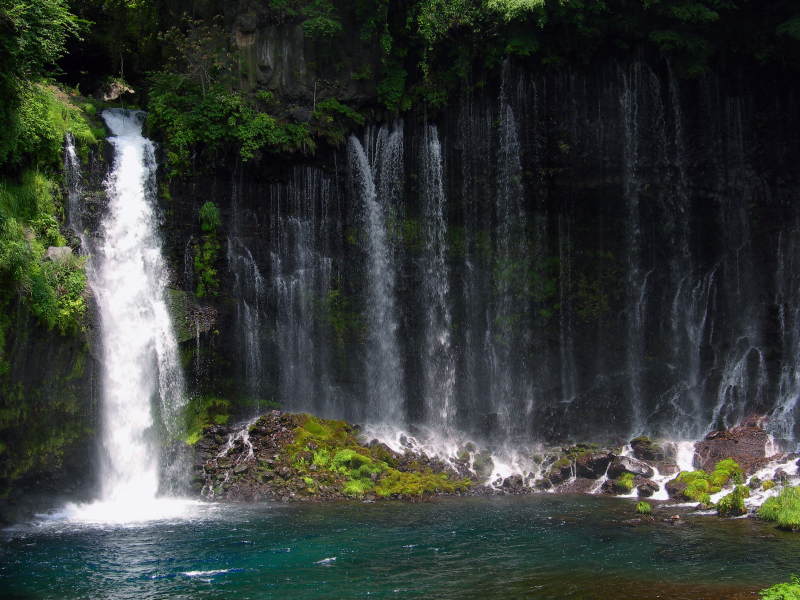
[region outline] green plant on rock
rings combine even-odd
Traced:
[[[732,492],[723,497],[717,504],[717,511],[719,516],[738,516],[746,514],[747,511],[744,500],[750,496],[750,489],[744,485],[737,485]]]
[[[627,493],[631,492],[634,486],[634,474],[629,472],[625,472],[618,477],[615,481],[616,488],[624,490],[626,494]]]
[[[800,486],[797,487],[787,487],[783,489],[779,495],[767,499],[759,509],[757,513],[759,517],[765,520],[776,522],[779,528],[792,531],[800,530]]]
[[[645,501],[639,501],[636,506],[636,512],[641,515],[652,515],[652,505]]]
[[[708,505],[711,504],[710,495],[718,493],[730,481],[739,484],[743,483],[743,472],[740,466],[733,459],[724,459],[716,464],[714,470],[710,474],[703,470],[689,471],[683,471],[676,478],[687,485],[682,494],[685,499]]]
[[[148,105],[150,125],[164,136],[164,145],[170,176],[179,175],[187,171],[200,151],[207,157],[235,150],[243,161],[250,161],[261,151],[280,152],[311,152],[316,146],[306,123],[288,123],[256,108],[257,102],[238,91],[231,91],[214,80],[204,89],[186,75],[168,72],[152,74]]]
[[[763,590],[759,594],[760,600],[800,600],[800,577],[796,576],[792,576],[790,582],[786,583],[780,583]]]
[[[200,298],[208,295],[217,296],[219,285],[216,266],[219,256],[221,245],[218,235],[218,230],[221,225],[221,218],[219,209],[214,202],[207,201],[200,208],[198,213],[201,231],[200,241],[194,244],[194,265],[197,282],[195,293]]]
[[[333,145],[338,145],[343,142],[347,133],[356,125],[364,125],[365,117],[360,113],[340,102],[335,98],[328,98],[317,103],[313,116],[313,124],[317,135],[323,137]]]
[[[770,480],[762,482],[761,486],[762,490],[767,491],[774,488],[776,485],[775,481]]]
[[[396,468],[395,460],[381,444],[370,448],[361,445],[346,422],[320,419],[309,415],[301,415],[302,422],[295,432],[294,440],[287,450],[287,459],[295,470],[317,482],[323,481],[347,495],[357,497],[371,492],[380,497],[397,496],[419,496],[439,491],[450,492],[466,489],[471,483],[467,480],[457,480],[444,473],[433,473],[430,468],[409,464],[409,470],[401,471]]]
[[[221,425],[227,424],[230,418],[231,404],[229,400],[213,396],[198,395],[189,398],[186,408],[184,409],[185,429],[186,434],[184,440],[187,444],[194,445],[202,436],[203,429],[211,424]]]
[[[338,17],[336,8],[330,0],[312,0],[310,4],[302,9],[302,13],[308,18],[301,24],[306,37],[315,38],[333,38],[342,31],[342,24]]]

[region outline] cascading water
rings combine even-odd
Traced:
[[[424,216],[425,250],[422,280],[422,306],[426,316],[423,358],[424,387],[423,391],[427,424],[436,428],[442,434],[452,427],[455,408],[454,392],[455,382],[455,367],[451,344],[452,319],[450,310],[449,273],[446,260],[447,244],[446,199],[444,189],[441,149],[437,127],[430,125],[426,128],[422,158],[422,191]]]
[[[102,222],[101,239],[90,260],[89,281],[97,301],[102,339],[103,455],[100,500],[93,504],[68,508],[67,515],[79,520],[96,521],[140,520],[183,513],[184,505],[156,500],[159,489],[159,463],[158,440],[160,429],[167,435],[176,435],[180,430],[179,419],[185,398],[176,342],[165,298],[167,276],[157,229],[158,223],[155,204],[155,161],[153,144],[141,134],[144,113],[114,109],[103,111],[103,117],[112,135],[109,139],[115,151],[114,164],[106,182],[108,207]]]
[[[361,143],[355,136],[351,136],[348,143],[348,152],[352,175],[362,212],[367,258],[366,289],[369,351],[366,364],[366,378],[367,398],[366,417],[368,421],[398,426],[404,422],[404,398],[399,345],[397,334],[398,326],[395,305],[395,269],[387,233],[386,214],[389,202],[379,197],[375,182],[375,174]],[[401,155],[402,143],[402,130],[391,133],[379,147],[380,151],[376,154],[384,168],[381,179],[381,190],[388,190],[389,165],[397,169],[397,158]]]
[[[518,125],[512,108],[501,89],[498,133],[496,202],[495,206],[497,225],[493,270],[493,308],[486,332],[485,345],[489,359],[490,393],[494,410],[499,416],[506,437],[526,424],[518,418],[521,414],[530,412],[531,402],[528,386],[520,382],[526,370],[518,367],[520,358],[525,352],[524,344],[525,334],[522,330],[529,326],[529,311],[527,305],[529,294],[527,272],[530,267],[530,257],[527,229],[528,220],[525,208],[525,191],[523,187]]]
[[[226,255],[229,269],[234,278],[233,294],[237,301],[237,322],[239,326],[246,389],[252,400],[259,401],[263,393],[263,378],[264,368],[263,349],[261,339],[263,325],[262,308],[265,282],[249,248],[243,244],[239,237],[228,238]]]

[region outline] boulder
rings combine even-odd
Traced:
[[[507,477],[503,480],[502,487],[505,492],[512,493],[519,493],[525,490],[524,482],[522,476],[518,474],[515,474]]]
[[[557,493],[587,494],[593,491],[597,483],[596,479],[578,477],[565,483],[558,487]]]
[[[654,473],[653,469],[646,463],[640,460],[634,458],[622,456],[619,456],[614,458],[609,467],[607,474],[610,479],[615,479],[626,472],[631,473],[636,476],[641,476],[647,479],[653,477]]]
[[[607,479],[601,487],[601,491],[603,494],[616,495],[626,495],[630,493],[630,490],[622,486],[614,479]]]
[[[553,485],[557,485],[571,478],[573,474],[573,466],[571,462],[565,459],[561,459],[555,462],[545,476]]]
[[[677,475],[680,471],[678,465],[672,462],[656,462],[653,466],[658,469],[660,475],[666,476]]]
[[[671,480],[665,484],[665,488],[668,494],[671,499],[677,499],[682,498],[682,495],[687,486],[687,484],[681,481],[676,478],[676,479]]]
[[[654,495],[660,488],[658,484],[653,481],[649,479],[641,478],[636,478],[635,483],[636,490],[639,497],[650,497]]]
[[[62,263],[68,261],[73,255],[72,249],[68,246],[51,246],[47,248],[44,259],[47,260],[58,263]]]
[[[784,469],[780,468],[774,472],[773,477],[773,481],[783,484],[788,483],[789,479],[789,475]]]
[[[613,454],[606,452],[586,452],[579,455],[575,460],[575,473],[577,477],[592,479],[597,479],[604,475],[609,465],[614,457]]]
[[[629,441],[635,458],[648,461],[664,461],[666,458],[665,450],[662,446],[654,442],[649,438],[645,436],[641,436]]]
[[[745,473],[750,474],[762,465],[766,456],[766,448],[768,440],[768,434],[764,429],[748,424],[728,430],[715,431],[708,434],[705,439],[695,444],[695,463],[698,468],[709,472],[713,470],[717,462],[730,457],[739,464]]]

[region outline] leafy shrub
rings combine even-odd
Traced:
[[[645,501],[639,501],[636,506],[636,512],[641,515],[648,515],[652,514],[652,505]]]
[[[296,152],[313,150],[315,145],[306,124],[283,123],[267,113],[261,112],[241,92],[231,91],[219,84],[211,83],[206,91],[186,76],[161,71],[151,77],[150,100],[148,104],[151,124],[164,137],[164,145],[170,175],[178,175],[188,168],[193,157],[202,148],[204,152],[212,154],[235,150],[242,160],[250,160],[261,150],[280,152]]]
[[[342,31],[342,25],[337,17],[335,8],[330,0],[313,0],[302,12],[307,18],[302,25],[305,35],[312,38],[332,38]]]

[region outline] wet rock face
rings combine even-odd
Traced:
[[[700,469],[711,472],[718,461],[728,458],[735,460],[743,469],[747,473],[751,473],[762,465],[766,456],[766,446],[769,439],[765,429],[749,424],[728,430],[715,431],[708,434],[705,439],[695,444],[695,465]]]
[[[681,498],[684,491],[687,487],[687,484],[677,479],[669,480],[665,485],[668,495],[672,499]]]
[[[635,476],[640,476],[648,479],[654,476],[654,470],[646,463],[638,459],[621,456],[615,457],[608,469],[608,478],[615,479],[625,473],[631,473]]]
[[[614,455],[608,452],[587,452],[578,456],[575,461],[575,473],[577,477],[592,479],[597,479],[603,476],[614,458]]]
[[[647,437],[641,436],[629,441],[635,458],[640,460],[660,462],[666,460],[666,454],[664,448]]]

